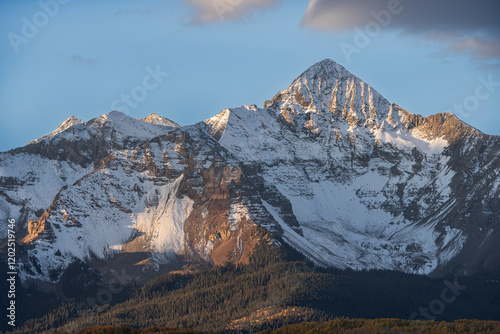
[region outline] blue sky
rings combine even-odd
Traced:
[[[500,135],[499,117],[500,77],[497,24],[484,16],[498,8],[485,0],[486,12],[463,16],[470,8],[435,8],[435,23],[427,14],[420,17],[423,8],[415,8],[403,1],[388,22],[376,21],[371,12],[373,6],[376,13],[388,9],[388,1],[346,1],[238,0],[198,0],[90,1],[72,0],[10,1],[1,0],[0,8],[0,152],[22,146],[54,129],[69,116],[73,115],[85,121],[108,112],[115,107],[135,118],[143,118],[154,112],[186,126],[213,116],[223,109],[248,104],[262,105],[310,66],[324,58],[331,58],[368,83],[388,99],[411,112],[426,116],[445,111],[455,112],[459,118],[486,133]],[[140,97],[132,107],[124,108],[122,94]],[[162,72],[159,82],[147,77],[152,70]],[[439,14],[450,10],[449,21],[440,21]],[[346,46],[357,51],[346,56]],[[468,105],[461,113],[455,106]]]

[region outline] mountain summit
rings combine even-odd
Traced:
[[[23,278],[57,281],[67,266],[78,258],[94,267],[96,259],[107,263],[110,271],[116,260],[140,280],[149,275],[178,268],[198,268],[228,262],[247,264],[258,243],[277,248],[286,243],[320,266],[361,269],[386,269],[437,276],[453,273],[465,275],[484,269],[497,267],[500,262],[500,138],[481,133],[449,113],[426,117],[413,114],[388,101],[370,86],[331,60],[325,60],[312,66],[261,108],[254,105],[228,109],[209,119],[191,126],[182,127],[155,113],[141,121],[115,111],[86,122],[70,118],[54,132],[21,148],[0,154],[0,212],[2,219],[15,218],[20,224],[24,252],[21,259]]]
[[[164,117],[158,115],[154,113],[152,113],[146,118],[140,120],[149,123],[162,125],[167,126],[176,127],[180,127],[180,125]]]
[[[279,106],[284,115],[302,111],[320,114],[327,112],[336,117],[341,117],[348,120],[353,125],[378,125],[388,115],[390,103],[370,86],[349,72],[343,67],[331,60],[325,60],[312,66],[297,78],[293,82],[289,88],[280,92],[270,101],[266,102],[265,107],[274,106]]]

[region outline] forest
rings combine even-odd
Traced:
[[[424,322],[431,333],[450,325],[459,328],[478,328],[478,333],[487,333],[492,328],[499,328],[496,322],[458,323],[451,322],[459,319],[500,320],[500,272],[488,272],[466,277],[433,279],[423,276],[391,271],[359,271],[318,268],[292,250],[262,247],[258,247],[249,264],[236,266],[231,263],[187,274],[169,274],[158,278],[140,287],[127,287],[109,304],[88,305],[82,302],[95,295],[99,288],[99,275],[82,263],[77,262],[65,271],[61,279],[61,289],[68,297],[64,299],[38,291],[34,286],[23,288],[18,300],[24,312],[14,333],[34,333],[55,330],[60,333],[79,332],[98,325],[103,334],[109,329],[117,333],[137,333],[146,328],[184,328],[206,332],[234,332],[301,333],[305,330],[324,334],[336,326],[344,326],[347,334],[349,330],[385,326],[402,328],[409,333],[417,332]],[[379,320],[393,317],[406,320]],[[90,285],[83,282],[95,282]]]

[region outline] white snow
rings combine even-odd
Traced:
[[[112,127],[116,131],[124,137],[133,137],[139,139],[149,139],[167,132],[172,128],[162,125],[154,124],[140,121],[122,113],[117,111],[113,111],[95,119],[95,122],[90,125],[94,128],[104,126]]]
[[[79,119],[74,116],[71,116],[62,123],[56,129],[50,133],[37,139],[32,141],[31,143],[36,143],[54,138],[55,136],[68,129],[76,125],[82,124],[86,124],[81,120]]]

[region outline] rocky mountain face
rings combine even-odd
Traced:
[[[57,281],[62,271],[74,260],[114,262],[118,259],[144,273],[169,268],[215,265],[227,262],[247,263],[259,241],[275,248],[287,243],[319,265],[360,269],[387,269],[438,276],[452,272],[464,275],[500,265],[500,137],[483,134],[450,114],[440,114],[428,117],[412,114],[389,102],[370,86],[331,60],[325,60],[311,67],[261,108],[254,105],[224,110],[216,116],[195,125],[183,127],[154,113],[144,120],[137,120],[115,111],[86,122],[71,117],[51,133],[23,147],[0,154],[0,219],[15,218],[22,234],[22,277]]]

